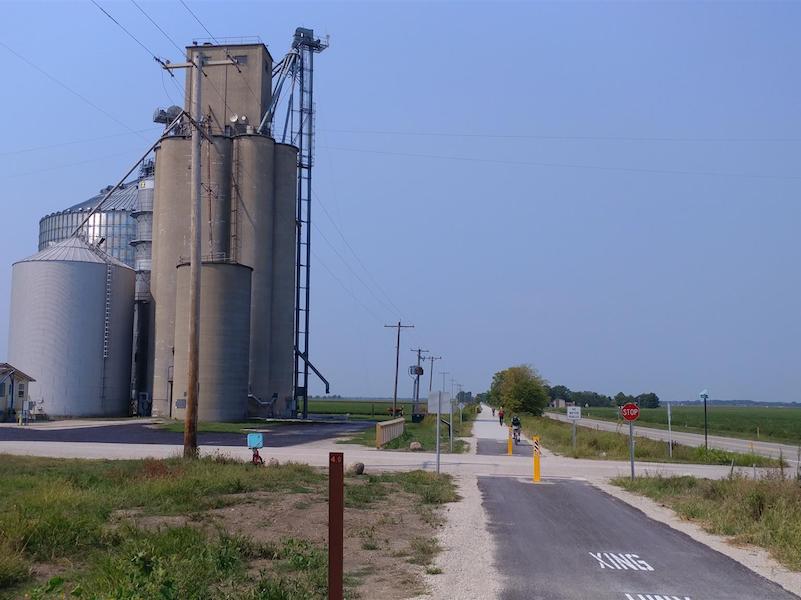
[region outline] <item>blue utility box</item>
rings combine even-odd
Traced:
[[[263,448],[263,433],[249,433],[247,436],[247,440],[248,448],[253,449],[259,449]]]

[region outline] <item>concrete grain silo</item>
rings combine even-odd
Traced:
[[[37,380],[30,387],[30,399],[41,403],[41,411],[50,417],[127,416],[129,402],[135,271],[128,266],[73,236],[13,265],[8,360]]]
[[[200,300],[200,330],[198,419],[202,421],[237,421],[246,419],[249,365],[251,279],[252,268],[237,264],[222,262],[203,262],[202,267],[202,284]],[[184,419],[186,405],[190,304],[189,299],[190,281],[188,264],[182,264],[177,271],[177,293],[175,339],[175,371],[173,392],[175,399],[172,417]]]
[[[241,419],[240,406],[249,407],[250,415],[288,415],[292,403],[294,375],[294,325],[297,224],[296,218],[297,148],[286,144],[276,144],[272,137],[257,133],[256,126],[270,103],[272,59],[262,43],[236,46],[194,46],[187,49],[191,61],[201,53],[205,60],[221,63],[235,58],[237,65],[209,67],[208,77],[201,79],[204,135],[201,144],[201,253],[204,263],[201,272],[200,383],[198,412],[200,420]],[[187,127],[165,138],[157,149],[153,225],[153,266],[151,288],[155,305],[155,331],[153,415],[177,418],[183,415],[187,350],[184,346],[189,318],[181,282],[190,250],[191,178],[191,130]],[[235,368],[222,348],[209,351],[210,338],[225,341],[235,357],[246,347],[245,365]],[[246,329],[241,315],[235,319],[231,311],[239,311],[247,309]],[[191,106],[191,89],[187,89],[186,107]],[[240,296],[246,286],[248,303]],[[246,373],[244,389],[239,378]]]

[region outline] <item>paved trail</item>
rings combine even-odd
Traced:
[[[479,477],[479,486],[497,549],[495,560],[503,585],[501,600],[788,600],[796,597],[732,560],[666,525],[648,518],[641,512],[582,481],[550,479],[539,485],[513,478]]]

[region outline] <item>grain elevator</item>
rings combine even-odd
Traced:
[[[264,44],[215,46],[206,44],[187,48],[189,63],[202,55],[204,62],[231,59],[236,63],[212,69],[201,80],[203,142],[201,146],[201,242],[203,290],[201,294],[199,419],[204,420],[237,420],[254,413],[287,414],[293,394],[296,221],[297,148],[276,142],[272,137],[257,133],[257,126],[270,105],[273,60]],[[153,416],[182,418],[186,404],[186,374],[189,312],[186,266],[190,252],[190,127],[185,127],[164,138],[156,150],[152,253],[151,291],[155,308],[155,345],[153,361]],[[192,89],[186,87],[186,108],[191,107]]]
[[[197,380],[198,418],[203,421],[234,421],[252,417],[307,417],[309,371],[328,383],[309,361],[310,217],[314,114],[312,57],[328,46],[309,29],[297,28],[290,51],[277,64],[260,40],[195,44],[186,48],[185,66],[197,73],[200,107],[194,105],[192,78],[187,77],[184,106],[156,110],[153,121],[167,125],[160,137],[115,186],[107,186],[89,200],[47,215],[40,220],[39,253],[13,264],[9,355],[15,366],[31,376],[30,395],[40,416],[55,417],[149,415],[180,420],[186,413],[190,361],[190,322],[198,322]],[[191,315],[191,216],[200,196],[199,321]],[[199,151],[193,164],[193,130],[200,136]]]

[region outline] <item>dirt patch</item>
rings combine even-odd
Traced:
[[[399,490],[394,490],[390,496],[376,500],[365,507],[345,509],[344,569],[360,598],[410,598],[425,592],[423,575],[427,561],[419,561],[420,540],[430,540],[434,535],[431,524],[426,521],[427,510],[418,510],[419,498]],[[320,490],[315,493],[270,494],[238,494],[237,503],[205,513],[214,524],[229,533],[248,536],[256,543],[276,543],[289,538],[302,539],[324,546],[327,542],[328,506],[325,495]],[[255,573],[270,567],[270,561],[258,560],[251,563],[250,570]]]

